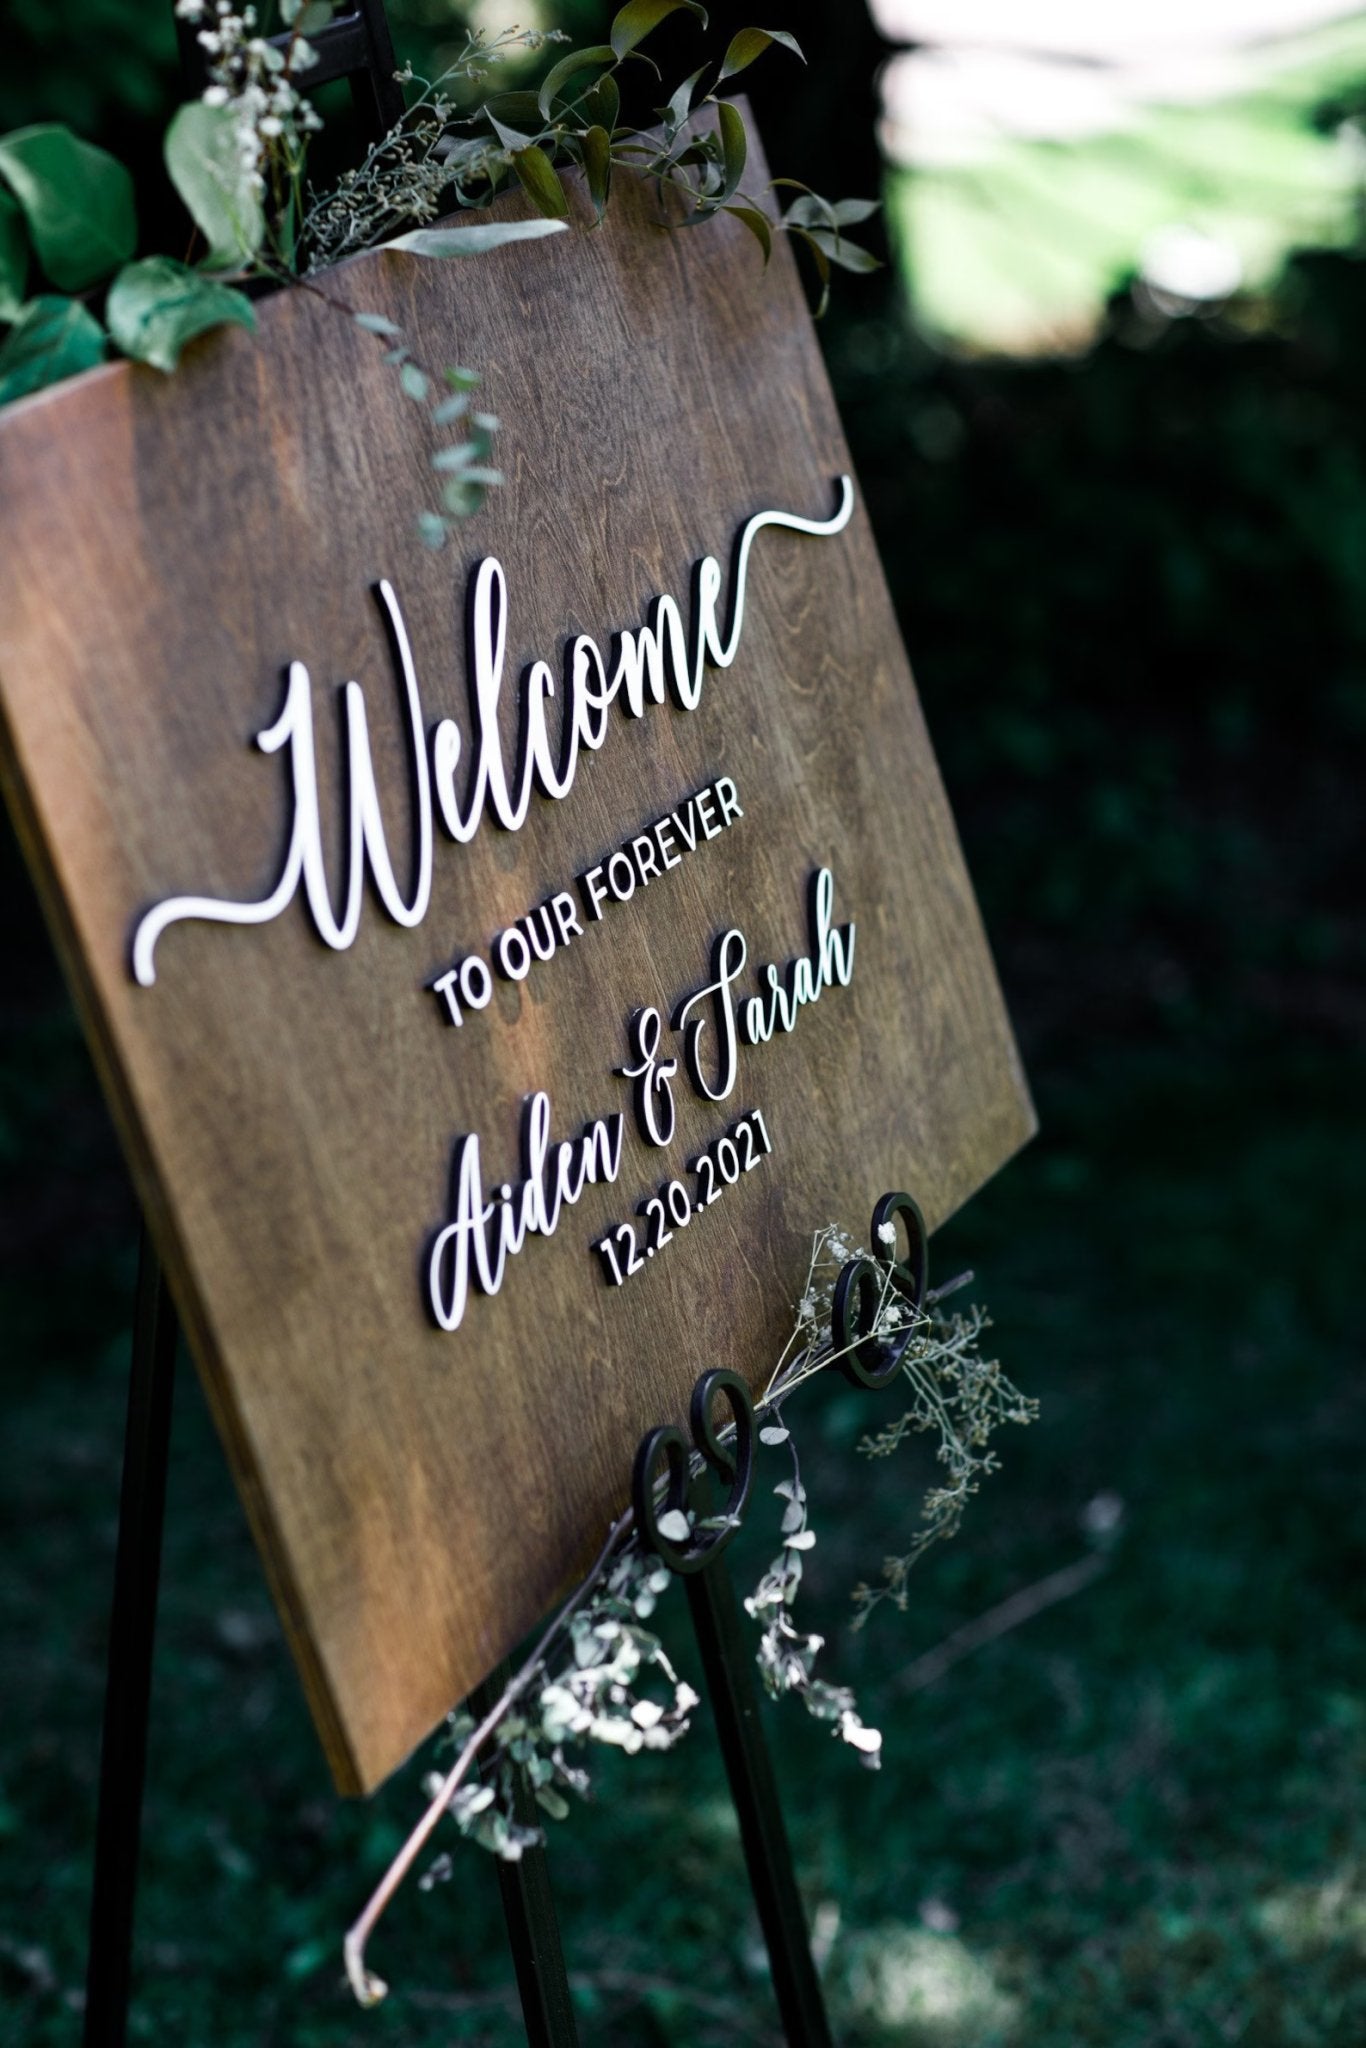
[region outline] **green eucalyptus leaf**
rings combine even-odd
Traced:
[[[400,371],[400,381],[404,393],[416,402],[422,402],[426,400],[429,390],[429,379],[417,364],[407,361],[402,364]]]
[[[510,220],[478,223],[454,228],[412,230],[383,245],[387,249],[399,251],[430,259],[443,259],[476,255],[515,242],[536,239],[566,230],[564,221],[540,218],[526,221]]]
[[[237,267],[254,256],[264,236],[264,214],[251,169],[242,163],[235,118],[229,109],[193,102],[180,107],[167,130],[164,148],[167,170],[181,198],[208,246],[208,268]]]
[[[29,263],[29,247],[23,213],[17,201],[4,188],[0,186],[0,321],[14,320],[23,304]]]
[[[465,517],[478,510],[484,501],[484,492],[478,485],[466,482],[464,476],[455,476],[448,480],[442,489],[442,500],[448,511],[456,517]]]
[[[581,71],[613,64],[617,55],[609,45],[598,45],[571,52],[554,64],[541,84],[537,97],[537,105],[543,118],[550,119],[553,101],[567,82]]]
[[[723,152],[724,181],[717,203],[725,203],[734,195],[743,176],[747,157],[747,134],[743,118],[738,109],[728,101],[718,102],[719,128]]]
[[[692,109],[693,98],[698,84],[707,67],[703,65],[677,88],[664,109],[660,110],[667,133],[675,133],[687,119]]]
[[[474,111],[471,118],[492,131],[506,149],[527,146],[543,131],[544,125],[536,94],[530,90],[495,93]]]
[[[458,393],[440,402],[434,407],[432,415],[434,424],[442,427],[452,424],[468,411],[470,401],[467,393]]]
[[[418,515],[417,524],[419,534],[425,545],[434,550],[442,548],[447,537],[447,527],[445,519],[439,514],[429,511],[423,511]]]
[[[99,363],[105,354],[105,336],[99,324],[77,300],[55,295],[41,295],[24,305],[0,348],[0,405],[74,375]]]
[[[881,200],[870,200],[843,199],[834,203],[832,209],[837,223],[842,226],[862,223],[881,210]]]
[[[519,150],[533,146],[533,136],[508,124],[486,108],[485,113],[498,140],[506,150],[514,153]]]
[[[614,54],[619,58],[626,56],[669,15],[683,8],[698,17],[705,28],[708,20],[705,8],[696,0],[629,0],[613,18],[609,35]]]
[[[358,311],[352,314],[353,321],[360,327],[371,334],[387,338],[401,337],[402,330],[396,323],[384,316],[363,311]]]
[[[865,274],[878,270],[883,266],[870,252],[834,233],[820,228],[810,229],[810,238],[826,255],[830,263],[851,272]]]
[[[594,125],[601,125],[610,135],[615,131],[620,111],[620,92],[614,77],[608,75],[599,79],[590,91],[583,97],[581,111],[586,121]]]
[[[766,267],[772,252],[772,240],[771,223],[759,209],[745,205],[727,204],[722,210],[740,219],[760,243]]]
[[[534,144],[512,152],[512,163],[519,182],[544,216],[560,219],[569,214],[568,198],[546,152]]]
[[[791,33],[780,30],[767,30],[750,27],[737,32],[728,46],[717,80],[718,84],[746,69],[774,43],[781,44],[805,63],[804,54],[797,40]]]
[[[62,124],[46,124],[15,131],[0,139],[0,177],[19,203],[38,262],[49,279],[64,291],[81,291],[103,280],[134,253],[137,231],[132,181],[126,169],[111,155],[79,139]]]
[[[830,264],[826,253],[812,231],[794,223],[788,230],[810,249],[822,288],[815,315],[818,320],[823,316],[828,306],[830,293]]]
[[[784,216],[784,224],[808,228],[835,228],[838,224],[838,217],[833,204],[814,192],[805,189],[802,195],[789,206]]]
[[[176,368],[183,346],[199,335],[223,324],[236,324],[255,330],[255,310],[243,293],[167,257],[155,257],[125,266],[116,277],[107,297],[106,316],[111,337],[123,353],[167,373]]]
[[[331,23],[336,11],[333,0],[307,0],[291,24],[296,35],[306,38],[323,30]]]
[[[589,192],[598,221],[602,221],[609,196],[611,165],[611,142],[607,130],[599,125],[587,129],[582,142],[584,168]]]
[[[682,226],[696,226],[727,205],[737,191],[744,172],[747,155],[747,134],[742,116],[734,105],[721,100],[717,105],[721,162],[717,165],[714,138],[700,138],[702,170],[699,185],[702,204],[678,224]],[[697,160],[690,148],[677,157],[679,164]],[[710,139],[712,148],[704,146]]]

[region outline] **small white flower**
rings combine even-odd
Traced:
[[[897,1231],[896,1226],[892,1221],[886,1220],[878,1227],[878,1236],[881,1242],[890,1247],[895,1247],[897,1240]]]
[[[226,88],[220,85],[214,85],[207,88],[202,95],[203,104],[212,108],[224,108],[228,103],[229,96]]]
[[[1125,1503],[1122,1496],[1110,1489],[1097,1494],[1086,1503],[1079,1520],[1086,1534],[1093,1537],[1111,1536],[1122,1524],[1125,1514]]]
[[[923,1900],[919,1908],[919,1916],[924,1926],[934,1934],[955,1934],[960,1924],[959,1914],[949,1905],[937,1896]]]

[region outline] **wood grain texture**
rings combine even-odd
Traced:
[[[834,1218],[859,1231],[884,1188],[910,1188],[936,1226],[1031,1134],[1028,1094],[864,512],[834,540],[767,531],[755,541],[744,643],[733,667],[709,675],[699,710],[617,716],[564,803],[536,799],[526,829],[437,844],[431,910],[416,931],[391,924],[370,893],[352,950],[327,951],[298,904],[260,930],[182,923],[162,938],[155,988],[134,985],[127,952],[136,916],[168,894],[265,895],[278,875],[289,814],[281,767],[249,744],[278,713],[287,663],[311,669],[329,850],[340,841],[337,689],[352,676],[365,686],[390,839],[405,874],[409,803],[400,708],[371,585],[387,575],[404,606],[428,718],[465,715],[463,593],[476,561],[496,553],[509,575],[511,674],[583,630],[605,644],[661,591],[686,599],[689,569],[763,506],[825,518],[848,457],[791,256],[780,246],[767,273],[739,222],[661,233],[652,196],[623,182],[606,226],[446,266],[380,253],[342,266],[331,287],[400,323],[419,360],[481,367],[509,482],[452,548],[432,556],[413,537],[428,478],[429,430],[369,336],[304,292],[264,304],[259,339],[231,332],[194,347],[176,377],[114,365],[0,416],[0,762],[13,806],[339,1785],[373,1788],[526,1631],[586,1562],[624,1498],[639,1434],[682,1411],[699,1371],[727,1362],[759,1381],[786,1329],[811,1230]],[[628,1104],[625,1024],[637,1003],[671,1008],[707,980],[713,937],[741,925],[755,966],[805,949],[807,876],[832,868],[838,917],[857,920],[856,972],[769,1046],[744,1050],[735,1097],[713,1105],[678,1087],[679,1136],[667,1153],[647,1148],[629,1120],[620,1182],[591,1189],[550,1240],[531,1240],[496,1298],[475,1297],[460,1330],[443,1334],[424,1314],[420,1261],[447,1208],[452,1141],[477,1129],[491,1179],[515,1178],[522,1099],[549,1090],[557,1138]],[[745,818],[453,1031],[426,986],[432,977],[719,773],[735,779]],[[591,1244],[741,1111],[762,1108],[775,1152],[622,1289],[607,1288]]]

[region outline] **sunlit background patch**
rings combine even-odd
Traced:
[[[1161,318],[1217,308],[1238,291],[1271,282],[1291,247],[1346,245],[1358,232],[1365,168],[1366,13],[1319,0],[1044,0],[1024,10],[1013,0],[872,0],[877,24],[899,48],[884,72],[884,139],[892,163],[890,219],[905,251],[918,321],[935,335],[971,347],[1035,353],[1086,345],[1111,290],[1131,280]]]

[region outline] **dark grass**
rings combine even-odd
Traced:
[[[956,1541],[920,1567],[908,1616],[883,1610],[860,1637],[843,1631],[846,1589],[902,1539],[914,1465],[855,1463],[850,1441],[895,1399],[812,1388],[801,1432],[820,1541],[810,1572],[812,1622],[831,1633],[830,1664],[886,1732],[886,1766],[875,1776],[790,1707],[769,1713],[803,1885],[828,1947],[827,1978],[841,2042],[1349,2043],[1366,2037],[1366,1513],[1361,1482],[1366,1396],[1356,1327],[1366,1062],[1344,1050],[1255,1046],[1193,1063],[1179,1045],[1094,1055],[1087,1067],[1040,1076],[1045,1136],[935,1240],[939,1273],[974,1265],[1009,1367],[1044,1403],[1038,1426],[1006,1434],[1005,1460]],[[192,1371],[180,1378],[152,1739],[134,2039],[187,2044],[514,2042],[518,2034],[490,1864],[458,1845],[453,1883],[400,1897],[372,1957],[396,1988],[383,2010],[361,2016],[339,1984],[339,1936],[420,1802],[413,1771],[367,1806],[334,1801]],[[93,1245],[73,1229],[60,1260],[6,1268],[0,1617],[6,1682],[0,1745],[0,1967],[7,2040],[44,2048],[76,2038],[133,1260],[112,1222]],[[670,1758],[603,1759],[596,1802],[553,1831],[552,1857],[587,2040],[621,2044],[773,2039],[774,2029],[731,1816],[708,1727]],[[1126,1503],[1106,1575],[909,1697],[898,1683],[909,1659],[1014,1591],[1087,1553],[1082,1510],[1102,1490]],[[109,1173],[91,1083],[67,1033],[48,1026],[10,1103],[29,1098],[44,1060],[52,1117]],[[758,1573],[769,1536],[756,1527],[735,1570]],[[669,1634],[692,1663],[677,1597]]]

